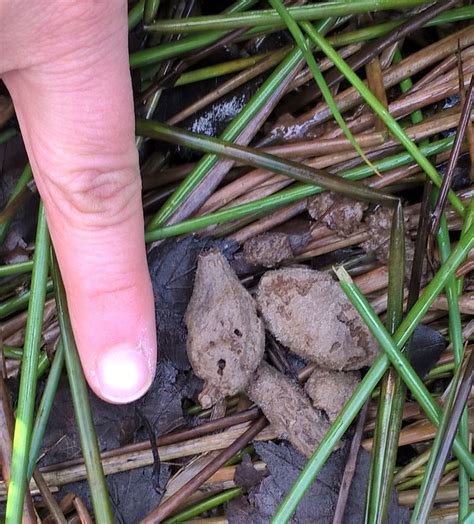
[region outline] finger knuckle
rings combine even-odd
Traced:
[[[139,178],[131,169],[122,169],[111,171],[102,171],[96,169],[70,173],[66,176],[55,177],[51,181],[57,192],[59,200],[63,207],[63,213],[71,219],[79,221],[82,225],[91,227],[100,226],[111,226],[126,220],[136,211],[137,204],[140,200],[141,187]]]

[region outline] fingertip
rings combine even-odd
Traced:
[[[144,395],[153,381],[155,369],[155,359],[150,358],[149,352],[153,355],[155,351],[146,351],[142,348],[125,343],[108,348],[97,356],[95,366],[94,375],[96,379],[94,383],[94,391],[105,401],[117,404],[123,404],[133,402]]]

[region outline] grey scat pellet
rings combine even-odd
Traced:
[[[186,322],[188,331],[187,348],[188,356],[195,373],[206,382],[199,399],[203,407],[208,407],[226,396],[235,394],[245,389],[253,373],[263,357],[265,342],[264,324],[258,316],[255,301],[241,284],[226,260],[219,251],[213,250],[199,257],[193,293],[186,314]]]
[[[261,278],[256,297],[259,309],[267,327],[279,341],[293,352],[316,363],[322,368],[336,370],[355,370],[371,364],[378,353],[378,347],[370,332],[336,282],[326,273],[304,268],[289,268],[268,272]]]

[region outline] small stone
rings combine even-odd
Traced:
[[[324,411],[332,423],[335,420],[356,389],[360,381],[360,373],[356,371],[351,372],[316,369],[311,375],[305,385],[305,390],[311,399],[315,408]]]
[[[322,368],[337,370],[355,370],[371,364],[378,353],[378,347],[370,332],[337,283],[327,273],[304,268],[288,268],[267,272],[261,279],[258,287],[257,300],[259,308],[268,328],[278,340],[296,354],[316,363]]]
[[[186,314],[186,321],[188,332],[187,351],[190,362],[196,375],[206,382],[199,398],[203,407],[207,408],[228,395],[236,394],[244,389],[263,357],[265,342],[264,326],[257,314],[256,305],[252,297],[242,285],[224,257],[219,251],[215,250],[199,257],[193,292]]]

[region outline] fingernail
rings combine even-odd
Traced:
[[[150,386],[153,379],[147,359],[142,350],[138,348],[123,344],[109,349],[98,357],[96,363],[96,374],[100,390],[100,395],[104,400],[115,403],[127,403],[138,399],[147,391]]]

